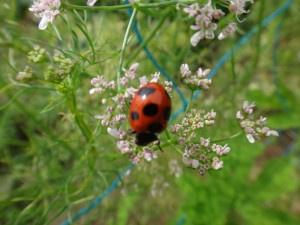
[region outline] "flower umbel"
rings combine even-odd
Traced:
[[[181,74],[184,81],[192,90],[208,90],[211,83],[211,80],[206,78],[208,75],[210,71],[210,69],[206,69],[198,68],[196,74],[193,74],[190,70],[188,64],[182,64],[180,68]]]
[[[28,53],[28,57],[29,61],[36,64],[41,62],[45,59],[46,55],[46,51],[45,49],[40,47],[41,46],[34,46],[34,49]]]
[[[61,53],[55,53],[53,57],[55,65],[49,65],[47,69],[44,73],[44,76],[45,80],[58,83],[64,80],[67,76],[71,74],[72,69],[73,69],[75,64],[73,62],[70,58],[68,58]]]
[[[213,20],[219,20],[224,14],[222,11],[213,7],[210,0],[208,2],[208,3],[201,8],[200,7],[197,3],[191,5],[185,8],[184,7],[184,12],[188,13],[190,17],[195,17],[195,25],[192,25],[190,29],[198,31],[191,37],[190,41],[192,45],[192,46],[196,46],[199,42],[200,40],[205,39],[213,39],[215,35],[214,36],[214,32],[217,28],[217,23],[214,23]]]
[[[21,71],[17,74],[16,79],[17,81],[25,83],[30,81],[34,79],[33,71],[32,71],[30,67],[26,66],[24,70],[25,71]]]
[[[230,147],[227,146],[227,144],[223,146],[211,143],[210,138],[202,138],[204,137],[197,138],[197,134],[199,130],[205,128],[205,127],[214,125],[215,120],[216,116],[216,112],[212,111],[207,113],[203,110],[192,109],[184,115],[186,116],[182,119],[181,123],[171,126],[171,132],[174,136],[178,145],[184,150],[182,157],[183,163],[189,167],[197,171],[200,175],[204,175],[205,173],[211,169],[217,170],[222,168],[223,162],[219,158],[225,155],[230,151]]]
[[[210,0],[202,7],[199,5],[202,3],[195,3],[183,8],[183,11],[191,17],[195,19],[194,25],[191,25],[191,29],[196,31],[190,39],[191,46],[196,46],[201,40],[206,39],[213,39],[215,36],[215,32],[218,27],[218,20],[221,20],[225,13],[220,9],[216,8],[216,5],[212,4],[211,0]],[[247,13],[250,11],[245,9],[248,2],[253,4],[255,0],[225,0],[224,2],[225,4],[222,3],[222,7],[227,6],[229,13],[235,13],[238,21],[241,22],[237,16],[241,14]],[[230,22],[225,28],[224,27],[218,36],[218,40],[222,40],[228,36],[232,34],[237,30],[237,26],[235,22]]]
[[[229,10],[234,13],[236,13],[236,15],[245,14],[243,13],[247,13],[250,11],[245,9],[246,3],[249,2],[253,4],[255,2],[252,0],[228,0],[226,1],[230,3],[229,8]]]
[[[60,12],[59,9],[61,5],[61,4],[60,0],[35,0],[33,4],[29,9],[29,10],[33,12],[36,17],[41,19],[40,23],[39,24],[39,29],[41,30],[45,30],[47,27],[49,23],[53,23],[53,22],[56,17]]]
[[[269,128],[265,126],[267,119],[266,117],[260,116],[260,118],[256,120],[255,120],[253,115],[255,104],[254,102],[250,104],[247,100],[243,104],[242,110],[237,112],[236,117],[237,121],[238,120],[241,127],[245,133],[247,138],[250,143],[254,143],[256,141],[254,140],[259,140],[263,137],[270,136],[279,136],[278,132]]]

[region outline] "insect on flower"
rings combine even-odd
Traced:
[[[159,142],[158,138],[156,134],[162,132],[166,128],[168,121],[170,117],[171,109],[171,100],[169,95],[163,86],[156,82],[150,82],[143,85],[135,94],[130,105],[129,118],[132,129],[131,133],[136,134],[135,141],[136,145],[145,146],[152,142],[157,141],[159,147]]]

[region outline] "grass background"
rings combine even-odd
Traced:
[[[53,27],[49,26],[46,31],[38,31],[36,19],[28,11],[28,1],[5,1],[0,10],[0,54],[1,60],[0,103],[0,224],[59,224],[82,208],[88,205],[103,192],[128,164],[129,160],[118,152],[115,142],[93,117],[103,111],[97,97],[89,95],[90,79],[98,74],[103,74],[109,79],[115,79],[120,50],[128,20],[127,10],[113,11],[86,12],[78,11],[78,15],[69,10],[54,21],[62,39],[58,39]],[[201,94],[193,102],[192,106],[197,108],[214,109],[218,114],[216,127],[199,132],[199,136],[210,137],[215,139],[227,137],[239,131],[234,115],[244,100],[256,101],[257,113],[268,116],[268,126],[280,132],[280,137],[265,140],[261,143],[249,144],[243,135],[229,141],[231,152],[224,160],[224,169],[201,177],[182,165],[180,157],[171,146],[158,153],[158,159],[151,162],[143,162],[133,168],[120,184],[100,205],[73,224],[270,224],[300,224],[299,165],[299,128],[300,124],[299,107],[300,99],[299,56],[299,2],[294,0],[289,9],[265,27],[261,27],[220,69],[214,79],[210,91]],[[253,5],[246,21],[240,24],[238,34],[223,41],[212,40],[202,41],[195,49],[190,46],[189,39],[192,34],[189,25],[193,22],[172,7],[155,9],[152,16],[139,12],[137,16],[138,28],[145,39],[154,31],[147,45],[158,62],[172,77],[187,98],[189,93],[180,80],[179,68],[182,63],[189,63],[192,70],[201,67],[213,68],[221,57],[234,46],[248,32],[263,19],[288,1],[274,1],[270,4],[261,0]],[[22,84],[15,81],[16,74],[27,65],[32,66],[41,80],[56,50],[60,50],[79,64],[73,72],[66,94],[53,85],[41,82]],[[140,63],[139,75],[149,74],[158,71],[138,45],[136,37],[132,34],[125,53],[125,67],[136,61]],[[37,65],[29,64],[26,54],[37,44],[48,50],[49,62]],[[177,160],[184,172],[179,178],[172,175],[168,164],[173,160]],[[87,142],[77,122],[78,117],[82,119],[93,137]],[[181,107],[180,97],[173,93],[173,112]],[[100,1],[99,5],[121,4],[117,1]],[[95,61],[89,43],[85,34],[92,40],[95,54]],[[76,103],[76,111],[69,100],[70,95]],[[69,1],[75,4],[85,5],[85,1]],[[87,58],[79,61],[79,55]],[[164,141],[166,136],[162,134],[160,138]],[[172,123],[180,120],[181,114]]]

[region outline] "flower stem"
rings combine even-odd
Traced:
[[[242,131],[239,132],[227,138],[218,139],[214,140],[211,140],[211,143],[215,143],[220,142],[227,141],[231,139],[235,138],[239,136],[244,132]]]
[[[120,80],[122,69],[124,58],[125,51],[129,37],[129,32],[135,18],[137,13],[137,9],[135,7],[133,11],[133,12],[129,21],[125,34],[124,38],[120,52],[119,64],[118,67],[117,76],[117,80],[118,90],[120,90]]]
[[[92,6],[94,7],[87,6],[83,6],[75,5],[63,2],[61,4],[64,9],[74,10],[82,10],[99,11],[103,10],[107,11],[111,11],[118,10],[126,9],[130,8],[134,6],[136,8],[152,8],[165,7],[178,4],[178,3],[185,4],[191,4],[199,1],[194,0],[192,1],[187,0],[170,0],[172,1],[167,1],[155,3],[141,3],[135,2],[134,5],[130,4],[126,4],[109,6]]]
[[[79,113],[77,109],[77,105],[75,96],[73,92],[71,92],[66,95],[66,101],[68,106],[75,118],[75,120],[82,133],[85,138],[87,142],[90,142],[92,137],[91,132],[83,119],[81,114]]]
[[[191,94],[189,98],[188,104],[185,110],[185,113],[187,113],[190,108],[193,98],[194,92],[194,90],[191,90]]]
[[[164,7],[177,4],[179,3],[184,4],[190,4],[198,2],[199,1],[193,0],[195,1],[181,0],[170,0],[172,1],[167,1],[155,3],[142,3],[138,4],[138,7],[143,8],[151,8]]]
[[[64,9],[74,10],[82,10],[99,11],[103,10],[107,11],[111,11],[123,9],[127,9],[132,7],[132,5],[130,4],[117,5],[111,6],[92,6],[94,7],[87,6],[83,6],[75,5],[67,3],[61,3],[61,4]]]
[[[168,16],[169,14],[169,12],[168,12],[164,14],[157,23],[153,30],[151,31],[150,32],[148,36],[143,40],[143,42],[138,45],[138,46],[128,59],[128,63],[132,62],[137,56],[140,52],[148,43],[155,35],[161,27],[164,22]]]

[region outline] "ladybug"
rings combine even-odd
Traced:
[[[130,105],[129,115],[129,119],[132,129],[132,133],[136,133],[135,139],[135,143],[140,146],[145,146],[154,141],[158,141],[158,145],[160,149],[158,137],[157,138],[156,134],[162,132],[166,128],[171,112],[171,100],[169,95],[163,86],[155,82],[151,82],[144,85],[138,89],[133,98]]]

